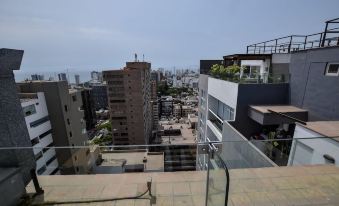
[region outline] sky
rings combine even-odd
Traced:
[[[38,0],[30,1],[8,0],[0,0],[0,48],[6,48],[21,49],[25,51],[19,75],[38,72],[58,72],[67,70],[75,73],[93,70],[118,69],[123,67],[126,61],[132,61],[136,52],[140,60],[145,54],[145,61],[152,62],[152,68],[198,68],[200,59],[220,59],[224,55],[235,53],[242,53],[246,51],[246,45],[292,34],[309,34],[323,31],[325,25],[324,21],[339,17],[339,0],[333,0],[217,0],[117,0]]]

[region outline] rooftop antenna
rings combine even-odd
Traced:
[[[135,62],[137,62],[137,53],[135,53]]]
[[[144,53],[143,55],[143,63],[144,61]]]

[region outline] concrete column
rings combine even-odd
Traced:
[[[21,106],[20,100],[18,96],[17,89],[14,77],[13,70],[19,70],[24,51],[20,50],[6,49],[0,49],[0,147],[31,147],[30,137],[29,136]],[[28,149],[14,149],[6,150],[0,149],[0,167],[15,167],[19,168],[22,174],[24,183],[27,184],[30,180],[30,169],[34,168],[36,167],[33,150],[30,148]]]

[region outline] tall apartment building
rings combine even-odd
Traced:
[[[19,95],[25,119],[26,124],[30,138],[34,153],[37,167],[36,166],[36,171],[38,175],[51,175],[59,173],[57,157],[56,156],[56,152],[54,148],[49,148],[54,146],[52,135],[52,129],[50,121],[47,107],[44,94],[45,93],[39,92],[37,93],[20,93]]]
[[[151,97],[150,72],[151,64],[146,62],[127,62],[125,68],[118,70],[103,71],[103,78],[107,83],[110,114],[112,123],[113,137],[113,145],[124,145],[147,144],[151,135],[152,127]]]
[[[75,80],[75,84],[78,85],[80,84],[80,75],[76,74],[74,76]]]
[[[67,78],[66,73],[59,73],[58,76],[59,81],[67,81]]]
[[[84,118],[84,112],[81,108],[83,104],[80,91],[72,89],[68,90],[68,85],[66,81],[31,81],[29,82],[22,82],[17,84],[18,88],[21,93],[29,93],[44,92],[48,111],[52,129],[52,135],[55,146],[65,147],[66,146],[82,146],[86,145],[88,139],[86,131],[86,124]],[[89,151],[82,149],[70,149],[67,148],[63,149],[57,149],[56,152],[59,164],[61,168],[60,169],[61,174],[82,174],[88,172]]]

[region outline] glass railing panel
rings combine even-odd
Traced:
[[[219,143],[222,145],[219,155],[228,168],[230,173],[228,203],[231,205],[243,204],[244,205],[294,205],[302,203],[305,205],[313,205],[317,200],[317,204],[336,204],[339,191],[335,188],[339,188],[339,181],[337,177],[339,176],[339,146],[337,138],[333,138],[309,137],[311,138],[285,139],[253,140],[249,141],[224,141]],[[261,164],[264,161],[270,164]],[[317,199],[314,197],[317,193]]]
[[[229,176],[228,171],[226,165],[217,152],[216,150],[214,153],[209,155],[208,167],[208,171],[207,190],[206,205],[208,206],[227,205],[228,196],[229,182]]]

